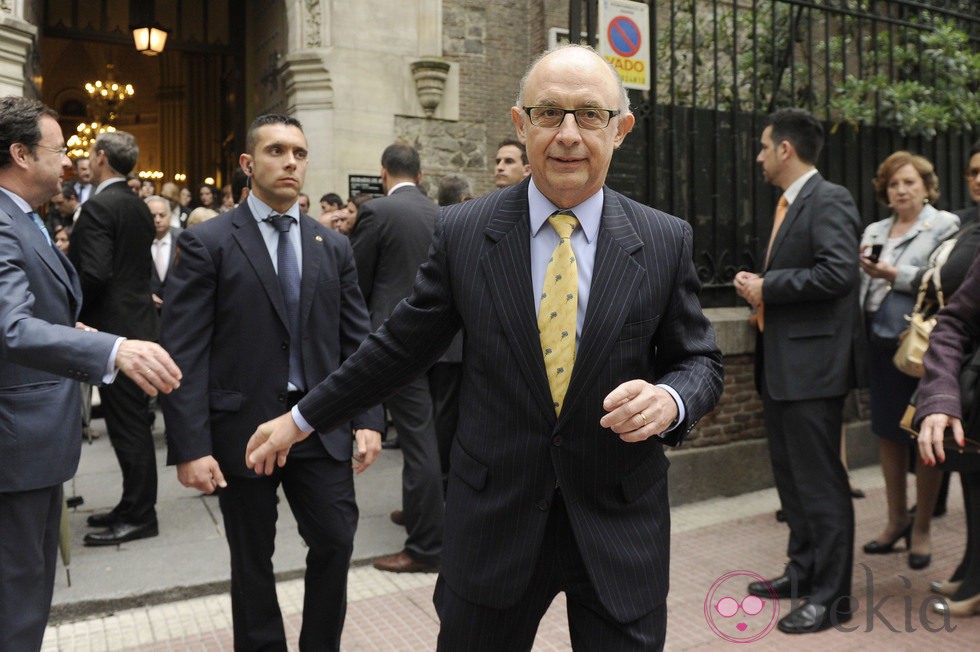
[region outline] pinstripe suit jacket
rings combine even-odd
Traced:
[[[412,294],[349,360],[298,404],[301,414],[319,429],[342,419],[354,409],[383,399],[438,358],[461,326],[465,331],[459,423],[452,449],[441,573],[455,592],[473,602],[501,609],[515,603],[528,586],[539,553],[551,502],[558,480],[581,554],[600,599],[612,615],[627,623],[664,602],[668,586],[669,516],[666,485],[668,462],[658,439],[628,445],[600,426],[603,398],[620,383],[637,378],[671,385],[685,401],[686,419],[667,437],[674,445],[717,402],[722,386],[720,355],[697,298],[699,287],[692,261],[692,231],[686,223],[606,189],[588,308],[563,412],[556,420],[543,362],[532,295],[527,181],[472,201],[446,208],[439,220],[429,258],[420,268]]]

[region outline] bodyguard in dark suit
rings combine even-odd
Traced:
[[[847,477],[839,452],[844,397],[856,383],[860,328],[857,255],[861,223],[849,191],[823,179],[814,167],[824,140],[821,124],[805,111],[786,108],[771,115],[761,137],[761,150],[757,158],[767,181],[783,190],[761,275],[742,271],[735,278],[736,291],[754,308],[758,330],[755,367],[757,387],[762,396],[774,478],[790,533],[785,575],[767,582],[751,583],[749,592],[764,597],[794,598],[793,610],[777,624],[786,633],[814,632],[849,620],[853,555],[854,517]],[[808,596],[807,605],[799,606],[795,599]]]
[[[439,208],[418,189],[421,172],[419,153],[408,144],[392,144],[382,153],[382,183],[387,195],[365,203],[361,208],[350,240],[357,265],[359,283],[370,313],[372,330],[381,326],[401,300],[409,296],[419,266],[426,258]],[[404,460],[402,480],[402,513],[393,512],[391,520],[405,524],[407,535],[404,550],[375,559],[374,565],[377,569],[395,572],[420,572],[436,570],[441,556],[444,510],[441,468],[433,418],[433,408],[427,380],[418,376],[385,401],[397,433]]]
[[[78,276],[69,261],[53,245],[35,210],[57,192],[62,171],[70,165],[56,114],[38,102],[26,98],[0,97],[0,652],[22,652],[40,649],[52,597],[62,499],[62,484],[74,475],[80,455],[81,430],[79,381],[112,382],[119,368],[148,392],[169,391],[178,384],[179,372],[169,357],[157,344],[120,337],[76,324],[82,299]]]
[[[723,386],[719,351],[697,298],[699,286],[692,259],[692,230],[684,221],[634,202],[603,185],[613,152],[634,125],[619,75],[588,47],[566,46],[546,54],[530,68],[512,115],[520,140],[527,142],[531,179],[481,198],[443,209],[428,260],[421,266],[412,294],[340,369],[311,391],[291,412],[259,427],[249,444],[249,463],[262,473],[285,461],[285,449],[312,425],[326,426],[393,392],[426,369],[446,349],[461,326],[465,331],[459,422],[453,446],[446,506],[445,542],[434,600],[441,622],[439,647],[446,650],[525,650],[531,647],[539,620],[558,591],[566,592],[573,647],[596,650],[657,650],[664,645],[670,543],[665,444],[675,445],[716,402]],[[557,275],[570,287],[555,293]]]
[[[138,156],[138,148],[132,135],[123,130],[99,135],[92,147],[89,160],[96,188],[91,198],[85,202],[71,236],[70,257],[79,273],[84,299],[81,320],[95,328],[134,338],[156,340],[160,322],[150,292],[150,278],[153,268],[150,249],[154,236],[153,220],[145,203],[129,191],[125,177],[134,167]],[[100,391],[107,430],[122,473],[122,495],[116,506],[107,513],[94,514],[88,518],[89,525],[106,529],[85,535],[85,546],[111,545],[159,534],[156,515],[157,479],[154,444],[151,431],[152,419],[148,397],[136,384],[124,378]]]
[[[290,407],[320,378],[336,370],[369,333],[369,319],[358,287],[352,251],[346,238],[299,214],[296,200],[307,170],[307,142],[299,122],[284,115],[259,116],[250,128],[240,163],[252,183],[252,191],[238,207],[181,233],[178,260],[168,276],[163,308],[161,341],[189,370],[182,389],[162,403],[168,440],[168,462],[176,464],[180,483],[206,493],[217,491],[231,556],[231,593],[235,650],[286,650],[285,636],[277,598],[272,562],[276,531],[277,489],[281,485],[308,548],[301,650],[338,650],[346,609],[346,581],[358,516],[352,475],[352,431],[358,443],[353,466],[358,473],[372,463],[380,450],[381,408],[367,405],[293,448],[293,463],[270,477],[257,476],[244,466],[244,453],[248,435],[264,420]]]

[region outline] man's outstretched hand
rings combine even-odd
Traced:
[[[282,467],[285,463],[290,447],[294,444],[306,438],[309,434],[299,429],[291,415],[287,412],[273,420],[260,424],[249,440],[245,453],[247,466],[259,474],[271,475],[277,466]]]

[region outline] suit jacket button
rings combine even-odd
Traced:
[[[284,341],[281,344],[281,349],[284,350],[288,350],[289,346],[288,342]]]
[[[279,393],[277,397],[277,399],[279,402],[284,404],[287,403],[288,397],[286,393]]]
[[[561,435],[555,435],[552,439],[552,444],[557,447],[562,445],[562,439]]]
[[[536,504],[537,508],[542,511],[547,511],[550,507],[550,501],[546,499],[540,499]]]

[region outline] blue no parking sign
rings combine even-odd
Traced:
[[[600,38],[597,51],[618,71],[626,88],[649,90],[650,86],[648,75],[649,65],[649,9],[647,3],[628,0],[601,0],[599,4],[599,14]]]

